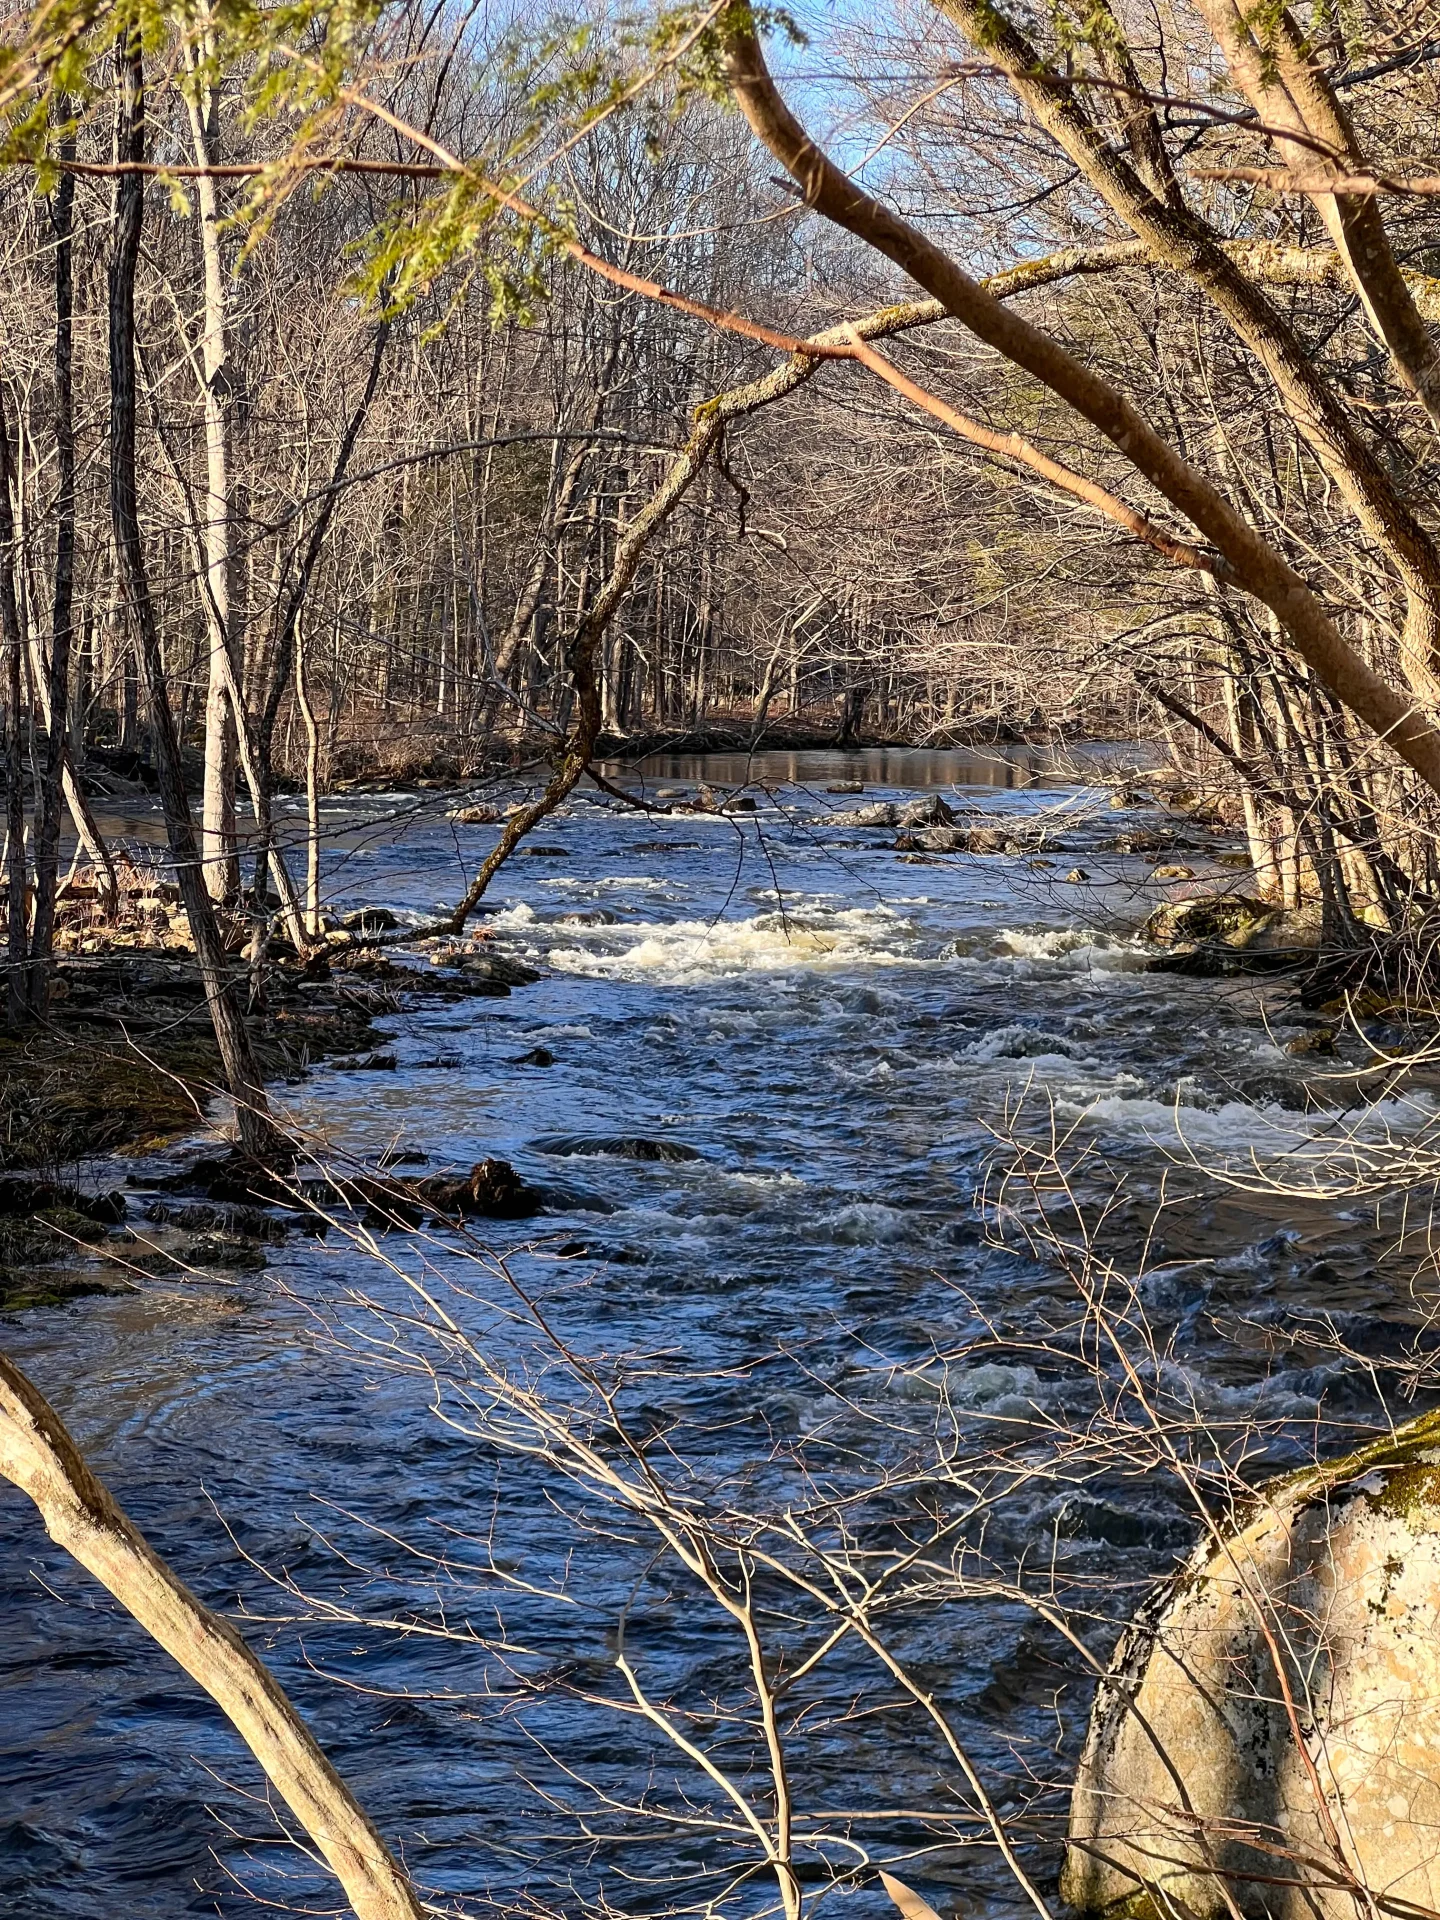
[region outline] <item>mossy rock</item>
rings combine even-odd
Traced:
[[[106,1227],[84,1213],[59,1205],[25,1217],[0,1218],[0,1266],[10,1268],[61,1265],[75,1257],[75,1242],[95,1242],[105,1237]]]
[[[1283,910],[1271,903],[1240,893],[1223,893],[1185,901],[1165,902],[1155,908],[1143,924],[1142,935],[1151,944],[1172,950],[1206,944],[1242,949],[1283,919]]]
[[[1062,1893],[1082,1913],[1141,1920],[1140,1909],[1206,1920],[1239,1910],[1274,1920],[1349,1920],[1366,1906],[1353,1889],[1359,1882],[1411,1911],[1440,1910],[1440,1413],[1431,1412],[1344,1457],[1273,1481],[1233,1521],[1207,1537],[1184,1570],[1150,1597],[1122,1638],[1097,1696],[1074,1792]]]
[[[131,1292],[133,1288],[104,1281],[91,1274],[80,1274],[49,1270],[38,1273],[12,1270],[0,1266],[0,1314],[38,1307],[62,1305],[83,1297]]]
[[[207,1235],[181,1248],[178,1258],[188,1267],[233,1270],[261,1270],[268,1264],[264,1250],[252,1240],[231,1238],[215,1235]]]

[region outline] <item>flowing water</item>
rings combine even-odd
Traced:
[[[1064,1275],[995,1245],[974,1205],[1000,1118],[1024,1091],[1020,1130],[1057,1126],[1105,1154],[1081,1179],[1129,1183],[1109,1229],[1130,1261],[1165,1180],[1185,1199],[1161,1218],[1144,1258],[1168,1386],[1212,1423],[1267,1422],[1271,1458],[1295,1458],[1349,1420],[1376,1418],[1377,1369],[1409,1346],[1422,1314],[1405,1267],[1361,1204],[1294,1203],[1223,1188],[1188,1164],[1278,1152],[1305,1133],[1304,1109],[1345,1092],[1284,1049],[1300,1025],[1276,991],[1150,974],[1118,915],[1146,904],[1145,863],[1102,849],[1125,824],[1077,775],[1023,749],[1009,754],[793,755],[652,763],[644,787],[761,782],[754,815],[643,815],[589,795],[503,873],[482,924],[544,977],[506,999],[406,1005],[385,1021],[393,1069],[320,1071],[290,1093],[298,1116],[345,1155],[421,1149],[435,1168],[498,1154],[556,1194],[553,1212],[484,1233],[577,1351],[651,1355],[628,1410],[683,1449],[695,1486],[753,1481],[756,1500],[777,1497],[791,1441],[829,1425],[857,1460],[901,1454],[943,1396],[949,1417],[1019,1424],[1084,1414],[1064,1364],[1024,1340],[1070,1313]],[[12,1318],[4,1342],[56,1402],[122,1501],[184,1577],[213,1604],[238,1607],[340,1767],[439,1903],[517,1899],[657,1910],[685,1880],[715,1899],[717,1839],[674,1813],[712,1803],[645,1724],[615,1712],[617,1631],[661,1694],[714,1697],[695,1739],[736,1763],[723,1705],[743,1680],[723,1621],[645,1563],[544,1469],[465,1435],[449,1374],[438,1386],[410,1362],[401,1278],[334,1233],[276,1243],[265,1273],[156,1275],[135,1293]],[[250,1911],[249,1894],[329,1911],[326,1882],[279,1839],[259,1777],[206,1700],[44,1538],[24,1501],[0,1500],[0,1913],[84,1920]],[[1025,1611],[999,1599],[929,1613],[916,1659],[995,1778],[1054,1777],[1072,1762],[1087,1691]],[[1049,1556],[1112,1617],[1194,1537],[1184,1503],[1166,1486],[1112,1472],[1076,1488],[1039,1483],[996,1510],[986,1546],[996,1563]],[[932,1741],[831,1699],[800,1766],[811,1802],[881,1860],[923,1845],[923,1822],[865,1810],[949,1804],[955,1782]],[[426,913],[457,894],[492,835],[396,797],[328,803],[330,898]],[[1061,847],[1045,867],[1019,856],[904,859],[841,810],[940,786],[959,804],[1050,821]],[[438,1236],[422,1277],[510,1368],[534,1363],[534,1336],[496,1276]],[[953,1846],[914,1868],[940,1904],[969,1914],[1018,1911],[1014,1890],[988,1857]],[[1428,1094],[1409,1092],[1364,1124],[1414,1134],[1433,1118]],[[724,1912],[766,1910],[773,1880],[734,1886]],[[569,1807],[625,1844],[574,1847]],[[632,1808],[665,1802],[673,1817],[656,1840]],[[342,1302],[358,1286],[389,1311],[380,1320]],[[379,1251],[418,1274],[419,1257],[390,1235]],[[868,782],[864,802],[823,791],[841,778]],[[326,1617],[334,1605],[411,1632]],[[312,1596],[304,1621],[278,1575]]]

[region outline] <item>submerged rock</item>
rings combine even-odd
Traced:
[[[176,1172],[145,1182],[157,1190],[179,1193],[199,1192],[212,1201],[246,1207],[253,1203],[287,1205],[293,1203],[294,1189],[287,1166],[269,1166],[249,1158],[237,1147],[215,1154],[202,1154]]]
[[[556,1157],[613,1157],[653,1163],[694,1161],[702,1157],[697,1149],[679,1141],[661,1141],[639,1136],[596,1136],[572,1134],[542,1136],[531,1143],[533,1151]]]
[[[155,1225],[172,1227],[206,1237],[216,1237],[228,1240],[282,1240],[286,1229],[280,1221],[256,1208],[198,1203],[179,1204],[163,1201],[153,1201],[144,1208],[144,1218]]]
[[[344,916],[340,922],[342,930],[356,935],[369,936],[397,930],[402,924],[398,915],[390,909],[380,906],[367,906]]]
[[[74,1187],[45,1180],[22,1177],[0,1178],[0,1218],[21,1218],[44,1212],[66,1211],[95,1224],[113,1225],[124,1221],[127,1209],[124,1195],[118,1191],[89,1195]]]
[[[261,1247],[250,1239],[234,1239],[213,1235],[207,1235],[179,1249],[176,1259],[185,1268],[213,1268],[238,1271],[263,1269],[269,1263]]]
[[[1294,1036],[1284,1044],[1284,1051],[1291,1056],[1334,1056],[1337,1051],[1337,1029],[1329,1025],[1324,1025]]]
[[[49,1270],[39,1273],[28,1270],[17,1273],[0,1266],[0,1312],[7,1313],[38,1307],[64,1305],[75,1299],[90,1296],[129,1293],[134,1289],[128,1284],[89,1273]]]
[[[1270,1483],[1240,1520],[1204,1541],[1184,1570],[1155,1594],[1123,1636],[1097,1697],[1074,1791],[1062,1895],[1083,1913],[1138,1916],[1180,1913],[1201,1920],[1238,1910],[1281,1920],[1327,1920],[1373,1909],[1356,1882],[1382,1894],[1387,1911],[1440,1909],[1440,1413],[1431,1413],[1339,1461]]]

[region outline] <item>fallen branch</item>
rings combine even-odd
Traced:
[[[50,1538],[104,1585],[149,1634],[218,1703],[338,1879],[359,1920],[421,1920],[422,1910],[408,1880],[274,1677],[229,1622],[206,1607],[170,1570],[92,1472],[58,1415],[23,1372],[0,1353],[0,1473],[35,1502]]]

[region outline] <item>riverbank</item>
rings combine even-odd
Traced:
[[[133,1242],[124,1195],[113,1187],[117,1161],[157,1152],[205,1126],[224,1099],[221,1065],[199,972],[183,933],[134,927],[95,933],[58,958],[49,1017],[42,1025],[0,1036],[0,1312],[123,1287]],[[361,912],[354,929],[334,928],[322,953],[303,963],[285,949],[268,957],[258,1000],[243,960],[232,968],[231,987],[246,1009],[246,1024],[267,1084],[275,1089],[302,1084],[317,1067],[366,1074],[395,1069],[377,1021],[411,1001],[438,1003],[503,996],[537,975],[471,940],[434,955],[448,964],[432,971],[396,963],[373,944],[392,916]],[[188,1227],[224,1228],[221,1238],[172,1248],[160,1265],[263,1265],[250,1244],[274,1237],[274,1223],[244,1204],[212,1217],[191,1207]],[[111,1242],[113,1275],[107,1277],[84,1252]],[[202,1165],[193,1180],[182,1173],[175,1186],[209,1192]]]

